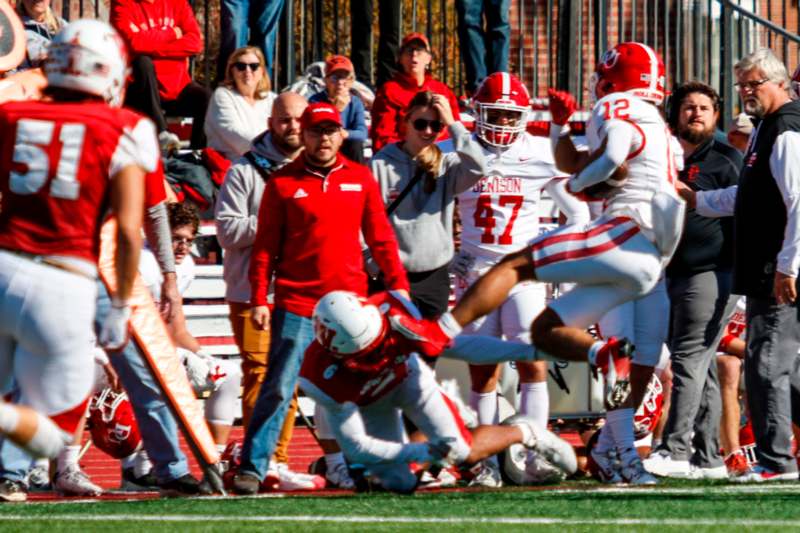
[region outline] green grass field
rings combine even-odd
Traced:
[[[592,482],[571,482],[558,488],[538,489],[504,489],[496,491],[464,491],[422,492],[406,497],[381,494],[332,496],[324,497],[300,496],[249,498],[214,498],[78,503],[45,503],[7,504],[0,506],[0,532],[118,531],[126,533],[176,531],[318,531],[342,533],[350,531],[504,531],[626,531],[754,531],[800,529],[800,483],[765,485],[739,485],[673,481],[651,488],[606,487]]]

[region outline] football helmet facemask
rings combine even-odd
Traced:
[[[649,46],[636,42],[626,42],[619,44],[605,52],[601,58],[590,80],[589,93],[594,103],[609,94],[617,92],[626,92],[657,105],[662,104],[666,96],[665,69],[663,62],[658,54]]]
[[[476,124],[478,137],[484,142],[490,145],[499,147],[508,146],[514,143],[526,129],[530,102],[529,94],[523,83],[515,76],[506,72],[497,72],[486,77],[478,88],[473,99],[473,104],[476,114]]]
[[[113,391],[111,388],[107,388],[92,397],[89,404],[89,415],[90,433],[95,446],[112,457],[120,459],[130,456],[141,445],[141,437],[131,404],[126,393]]]

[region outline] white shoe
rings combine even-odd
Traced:
[[[760,465],[755,465],[742,475],[732,478],[732,481],[739,483],[745,483],[754,482],[759,483],[764,482],[787,481],[798,481],[798,472],[786,472],[782,473],[774,472]]]
[[[425,471],[422,475],[419,482],[418,490],[432,489],[437,488],[447,488],[456,486],[458,479],[446,468],[441,468],[437,475],[433,476],[429,471]]]
[[[503,486],[503,482],[498,463],[496,461],[489,459],[485,459],[477,465],[479,469],[476,475],[469,483],[469,487],[500,488]]]
[[[536,485],[558,483],[564,480],[566,476],[565,472],[551,464],[537,453],[532,451],[528,453],[525,471],[526,477],[526,484],[531,485]]]
[[[65,495],[74,496],[98,496],[104,493],[102,488],[92,482],[86,474],[76,465],[68,467],[64,472],[56,472],[53,485],[54,489]]]
[[[273,473],[279,480],[277,489],[281,491],[310,491],[325,489],[326,481],[322,476],[297,472],[290,470],[287,464],[283,463],[272,463]]]
[[[502,425],[515,425],[520,427],[527,438],[522,444],[526,447],[535,451],[551,464],[563,470],[567,476],[577,472],[577,460],[574,449],[571,445],[525,415],[515,415],[505,420]]]
[[[717,467],[700,467],[691,463],[690,468],[690,477],[693,479],[702,479],[715,480],[728,479],[729,476],[727,468],[724,464]]]
[[[620,471],[621,476],[624,482],[633,485],[654,485],[658,484],[657,478],[645,469],[636,449],[634,448],[629,448],[620,453],[620,462],[621,466]]]
[[[611,484],[619,484],[624,482],[620,472],[621,466],[619,458],[615,447],[610,448],[604,452],[598,452],[595,446],[590,453],[592,459],[597,466],[597,471],[601,482]]]
[[[49,461],[46,466],[43,464],[36,464],[29,470],[27,478],[27,484],[31,492],[47,491],[51,490],[51,483],[49,471]]]
[[[327,469],[325,476],[328,486],[342,489],[351,490],[355,490],[355,482],[351,477],[346,463],[342,462],[338,464],[332,469]]]
[[[660,477],[687,478],[691,478],[691,468],[688,460],[681,461],[675,460],[665,451],[658,451],[643,461],[644,468],[650,473]]]
[[[180,137],[166,130],[159,133],[158,140],[160,149],[163,155],[168,155],[174,151],[180,149],[181,144]]]

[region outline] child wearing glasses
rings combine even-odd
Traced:
[[[378,181],[398,242],[401,260],[407,271],[412,299],[424,316],[434,316],[446,309],[449,296],[449,284],[448,266],[454,254],[453,231],[454,203],[456,195],[467,190],[485,175],[483,150],[463,124],[455,120],[447,97],[426,90],[416,94],[404,111],[403,138],[386,146],[372,158],[371,168]],[[446,128],[453,141],[454,152],[444,154],[436,144],[436,140]]]
[[[272,91],[269,77],[265,73],[263,52],[257,47],[245,46],[234,51],[228,60],[224,80],[213,94],[207,113],[204,127],[209,147],[217,151],[230,160],[234,160],[249,150],[252,140],[268,128],[268,121],[276,95]]]

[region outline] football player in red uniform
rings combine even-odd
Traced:
[[[127,73],[127,58],[124,44],[114,30],[100,21],[80,20],[72,23],[53,39],[45,66],[50,100],[35,102],[12,102],[0,106],[0,254],[0,390],[7,390],[13,380],[20,391],[20,402],[51,418],[66,434],[71,434],[84,413],[94,377],[92,346],[100,224],[110,206],[117,219],[116,258],[117,289],[113,309],[101,330],[100,341],[106,347],[115,348],[126,342],[130,309],[127,302],[137,272],[144,205],[144,177],[155,169],[159,155],[153,123],[137,114],[117,107],[121,101]]]
[[[328,425],[349,461],[365,466],[366,470],[385,489],[408,494],[416,488],[417,478],[409,467],[409,463],[458,464],[473,464],[514,444],[521,444],[534,450],[570,475],[577,468],[575,454],[571,446],[526,416],[511,417],[504,425],[482,425],[471,431],[466,429],[453,403],[441,390],[430,367],[419,358],[416,336],[402,325],[409,319],[418,318],[419,314],[410,302],[395,292],[375,294],[366,301],[347,291],[333,291],[324,296],[316,305],[313,316],[315,340],[307,349],[300,375],[300,385],[307,394],[326,409]],[[401,415],[407,415],[429,440],[425,442],[406,442]]]

